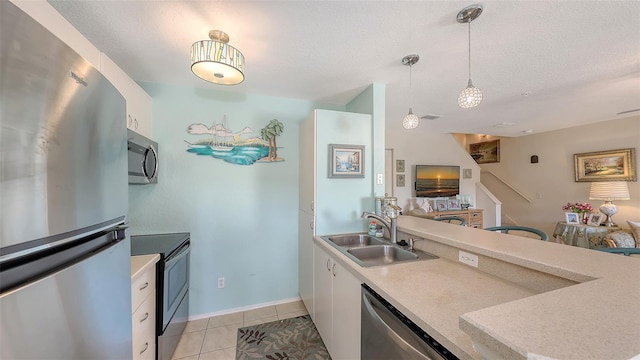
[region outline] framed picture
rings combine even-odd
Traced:
[[[500,162],[500,139],[495,140],[471,144],[469,146],[469,153],[478,164],[492,163],[496,163]]]
[[[603,219],[604,215],[600,213],[591,213],[589,216],[587,223],[587,225],[595,226],[599,226]]]
[[[574,154],[574,159],[575,181],[578,182],[618,181],[636,181],[635,156],[635,148],[623,149],[604,151]]]
[[[435,210],[438,211],[446,211],[447,209],[447,199],[436,199],[435,202]]]
[[[403,160],[396,160],[396,172],[401,173],[405,172],[405,161]]]
[[[328,178],[364,178],[364,145],[353,145],[329,144],[329,167]]]
[[[399,187],[405,187],[405,175],[403,174],[397,174],[396,177],[396,186]]]
[[[460,200],[458,199],[450,199],[448,200],[447,201],[447,209],[450,210],[461,210]]]
[[[578,214],[576,213],[565,213],[565,217],[567,225],[568,224],[580,224],[580,218]]]

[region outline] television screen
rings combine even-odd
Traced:
[[[416,165],[415,186],[416,197],[451,197],[459,194],[460,166],[434,165]]]

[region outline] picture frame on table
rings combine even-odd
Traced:
[[[450,210],[461,210],[460,200],[458,199],[449,199],[447,202],[447,209]]]
[[[436,199],[435,202],[435,210],[438,211],[446,211],[447,209],[447,199]]]
[[[569,212],[565,213],[565,219],[567,224],[575,224],[579,225],[580,223],[580,218],[579,214],[575,213],[574,213]]]
[[[599,226],[602,221],[603,221],[604,215],[600,213],[591,213],[588,218],[587,223],[587,225],[594,226]]]
[[[364,178],[364,153],[365,145],[329,144],[329,161],[328,178]]]
[[[584,153],[574,154],[574,162],[575,182],[621,181],[637,181],[635,165],[635,148],[628,148],[622,149]]]

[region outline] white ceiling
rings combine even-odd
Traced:
[[[616,113],[640,108],[640,1],[481,1],[485,11],[471,25],[472,77],[474,84],[483,91],[484,101],[475,109],[462,109],[457,106],[457,96],[468,84],[468,26],[455,21],[457,13],[472,1],[152,1],[50,0],[51,4],[95,45],[116,62],[136,81],[164,83],[340,104],[346,104],[373,82],[386,84],[386,127],[400,127],[411,101],[414,113],[420,116],[435,114],[443,116],[435,120],[422,120],[417,131],[451,132],[517,136],[637,115],[639,111],[621,115]],[[190,72],[189,53],[191,43],[208,38],[210,29],[221,29],[230,35],[230,44],[242,51],[246,59],[246,79],[242,84],[231,86],[213,85],[197,78]],[[420,55],[420,61],[412,67],[412,102],[409,97],[409,68],[400,64],[403,56],[415,53]]]

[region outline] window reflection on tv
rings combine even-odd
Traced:
[[[451,197],[459,194],[460,166],[430,165],[416,165],[416,174],[415,185],[416,197]]]

